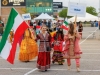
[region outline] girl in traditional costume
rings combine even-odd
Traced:
[[[21,61],[28,62],[33,59],[38,55],[38,46],[35,40],[35,34],[33,34],[32,30],[27,29],[24,34],[23,38],[21,42],[20,50],[19,55],[19,60]]]
[[[81,37],[78,32],[74,29],[74,25],[73,24],[69,24],[69,27],[68,34],[64,37],[65,41],[65,45],[63,53],[64,51],[64,58],[68,59],[67,60],[68,70],[70,70],[71,63],[71,59],[75,59],[76,63],[76,68],[78,72],[80,71],[79,66],[80,68],[80,54],[82,54],[79,44],[79,41]]]
[[[64,36],[63,31],[60,27],[54,36],[53,35],[54,40],[53,44],[54,44],[53,50],[54,48],[54,50],[52,58],[52,63],[58,62],[59,65],[63,65],[64,61],[62,51],[62,43],[64,39]]]
[[[38,57],[37,62],[37,68],[41,70],[42,71],[47,71],[48,68],[49,70],[50,66],[50,53],[51,49],[50,48],[51,44],[50,46],[51,37],[49,33],[47,33],[47,29],[46,25],[42,25],[41,27],[41,31],[40,32],[37,36],[37,40],[38,38],[40,40],[39,49]]]

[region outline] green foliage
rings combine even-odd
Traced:
[[[67,9],[63,9],[60,13],[59,11],[59,16],[65,18],[67,17]]]
[[[65,20],[66,16],[67,18],[71,18],[73,16],[67,16],[67,14],[68,9],[66,8],[67,9],[63,9],[60,13],[59,11],[59,16],[64,18]]]
[[[91,6],[86,8],[86,12],[91,14],[97,16],[97,13],[95,8]]]

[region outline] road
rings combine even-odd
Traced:
[[[78,72],[76,70],[75,60],[74,59],[71,61],[72,63],[70,72],[68,69],[67,71],[67,64],[65,61],[64,65],[52,64],[51,62],[51,66],[50,70],[49,70],[46,72],[40,72],[36,67],[36,62],[37,58],[36,58],[33,60],[27,63],[23,62],[21,62],[18,60],[19,48],[17,48],[16,56],[15,59],[15,63],[13,65],[9,63],[5,60],[0,57],[0,75],[100,75],[100,40],[97,40],[91,36],[87,39],[84,38],[88,37],[88,35],[92,34],[90,33],[84,33],[87,32],[95,31],[96,28],[92,27],[94,28],[87,27],[85,29],[84,27],[83,39],[80,40],[80,45],[83,52],[83,53],[80,60],[81,62],[80,70],[82,71]]]

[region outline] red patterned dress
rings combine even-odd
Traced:
[[[38,39],[40,39],[39,50],[37,62],[37,68],[41,70],[42,71],[44,71],[50,68],[50,51],[47,51],[47,47],[50,47],[50,42],[51,36],[47,33],[44,34],[44,35],[41,33],[40,32],[37,36]],[[45,42],[44,43],[44,41],[45,41]]]
[[[54,38],[57,37],[54,41],[54,47],[53,48],[54,50],[52,58],[52,63],[58,62],[59,65],[63,65],[64,61],[62,51],[62,46],[63,38],[62,40],[61,35],[56,36],[58,35],[54,35]]]

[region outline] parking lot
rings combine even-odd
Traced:
[[[64,65],[52,64],[51,62],[51,68],[46,72],[40,72],[36,67],[36,62],[37,58],[34,59],[27,63],[23,62],[20,62],[18,59],[19,51],[19,47],[17,47],[16,55],[15,59],[15,63],[13,65],[9,63],[5,60],[0,57],[0,75],[100,75],[100,40],[95,39],[92,35],[89,34],[92,34],[90,33],[85,33],[88,32],[94,31],[97,29],[95,28],[86,28],[88,27],[84,28],[83,38],[80,41],[81,48],[83,52],[83,53],[80,60],[81,62],[80,70],[82,71],[78,72],[76,70],[75,60],[74,59],[70,62],[72,62],[71,69],[72,70],[67,70],[67,62],[64,63]],[[90,35],[90,37],[88,37],[89,35]],[[51,54],[52,56],[52,53]]]

